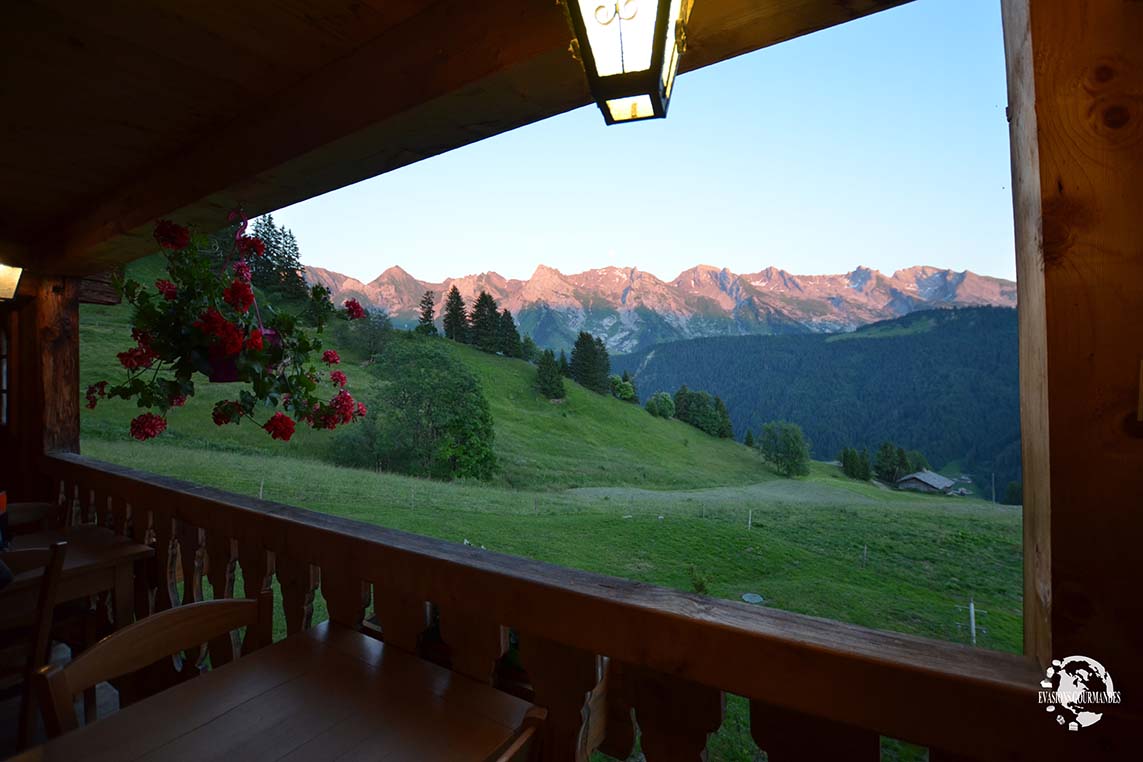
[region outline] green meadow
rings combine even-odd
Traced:
[[[209,417],[213,403],[234,393],[227,385],[202,383],[186,407],[170,412],[168,432],[143,444],[127,437],[127,423],[138,409],[122,401],[106,402],[82,415],[83,453],[99,459],[371,523],[606,574],[737,600],[745,593],[762,594],[766,606],[939,639],[968,643],[966,604],[971,596],[982,610],[979,646],[1019,652],[1022,640],[1021,509],[970,499],[900,493],[844,477],[834,465],[814,463],[808,477],[779,479],[751,449],[732,441],[715,439],[683,423],[654,418],[637,406],[588,392],[569,382],[568,399],[552,404],[535,392],[533,366],[436,339],[407,338],[446,344],[478,379],[492,411],[499,472],[491,482],[444,482],[334,466],[329,461],[339,443],[335,433],[302,430],[288,443],[277,442],[251,424],[216,428]],[[118,375],[115,353],[129,346],[128,310],[123,307],[83,306],[81,316],[82,385]],[[751,759],[745,701],[731,699],[724,727],[712,744],[712,759]],[[384,383],[360,357],[341,352],[354,396],[367,400]],[[162,272],[152,258],[132,267],[144,282]],[[913,757],[911,750],[889,743],[886,754]],[[325,343],[336,348],[336,331]]]

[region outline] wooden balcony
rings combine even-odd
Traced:
[[[225,15],[192,3],[172,14],[131,0],[109,5],[49,2],[15,3],[0,30],[6,56],[0,73],[11,117],[0,174],[0,262],[26,268],[16,300],[0,304],[0,327],[8,343],[10,416],[0,426],[0,476],[14,501],[57,495],[61,521],[98,521],[154,546],[156,556],[135,579],[135,617],[211,596],[253,596],[273,605],[240,645],[246,654],[309,625],[318,589],[333,620],[501,687],[523,693],[548,709],[544,757],[583,760],[592,749],[623,758],[638,735],[648,760],[696,759],[722,719],[725,694],[749,698],[751,735],[773,761],[876,758],[880,735],[928,746],[931,759],[1116,759],[1137,757],[1143,725],[1143,601],[1137,589],[1143,482],[1143,248],[1143,106],[1143,3],[1120,0],[1003,0],[1019,297],[1025,553],[1025,656],[994,653],[701,597],[459,546],[104,465],[79,457],[78,328],[83,279],[151,252],[151,223],[164,215],[207,228],[237,204],[257,215],[588,103],[582,68],[569,54],[565,14],[554,2],[469,2],[454,0],[371,3],[319,0],[282,10],[281,24],[264,25],[261,4],[235,4]],[[901,4],[899,0],[698,0],[682,69],[690,70]],[[1087,654],[1105,663],[1125,697],[1100,723],[1075,734],[1058,729],[1036,701],[1041,669],[1069,654]],[[235,657],[228,640],[209,646],[214,666]]]
[[[389,645],[430,658],[473,678],[523,695],[548,709],[544,759],[582,759],[595,750],[626,759],[635,739],[632,709],[648,760],[698,759],[722,721],[726,692],[749,698],[751,735],[772,760],[879,759],[881,735],[927,746],[937,754],[976,759],[1053,758],[1060,745],[1035,708],[1039,669],[1032,659],[864,628],[680,592],[485,551],[146,474],[66,453],[47,457],[45,466],[57,485],[61,521],[99,523],[154,546],[156,556],[136,583],[135,616],[214,597],[249,597],[271,602],[257,626],[249,629],[240,650],[245,654],[312,625],[315,595],[319,589],[332,621],[376,635]],[[209,646],[213,665],[224,665],[235,653],[226,641]]]

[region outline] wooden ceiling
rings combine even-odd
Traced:
[[[552,0],[300,0],[102,0],[97,4],[70,0],[18,0],[5,5],[0,48],[0,261],[46,272],[83,273],[101,270],[151,252],[150,223],[163,215],[211,229],[237,204],[258,215],[590,102],[584,76],[568,50],[570,36],[563,9]],[[904,0],[695,0],[683,70],[690,70],[908,1]]]

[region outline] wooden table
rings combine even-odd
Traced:
[[[214,760],[284,760],[312,762],[319,760],[451,761],[484,760],[502,748],[522,724],[531,704],[405,653],[352,630],[326,622],[161,693],[14,758],[11,762],[160,760],[167,762]]]
[[[63,603],[108,591],[113,593],[116,628],[133,621],[134,611],[133,571],[135,562],[150,557],[154,552],[152,548],[116,534],[108,529],[90,525],[79,525],[58,530],[48,530],[12,537],[10,548],[15,550],[47,546],[59,540],[67,540],[68,546],[57,594],[57,603]],[[42,569],[16,575],[9,586],[0,591],[1,608],[15,611],[24,606],[35,606]]]

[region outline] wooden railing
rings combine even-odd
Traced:
[[[1057,757],[1053,730],[1036,701],[1040,670],[1023,657],[880,631],[676,591],[491,552],[212,489],[67,454],[48,456],[45,467],[59,487],[61,514],[75,521],[98,521],[156,547],[155,560],[136,581],[136,617],[204,598],[241,596],[261,599],[265,613],[239,644],[225,640],[208,644],[214,666],[273,642],[275,609],[288,635],[310,625],[318,588],[333,621],[374,632],[389,645],[431,657],[470,677],[520,691],[549,709],[543,756],[549,760],[582,760],[594,749],[625,759],[638,733],[648,760],[701,759],[707,740],[723,721],[725,692],[750,698],[750,735],[771,760],[878,759],[881,735],[930,747],[931,759],[1044,759]],[[183,675],[198,668],[190,658],[182,666]],[[509,627],[518,645],[509,656]]]

